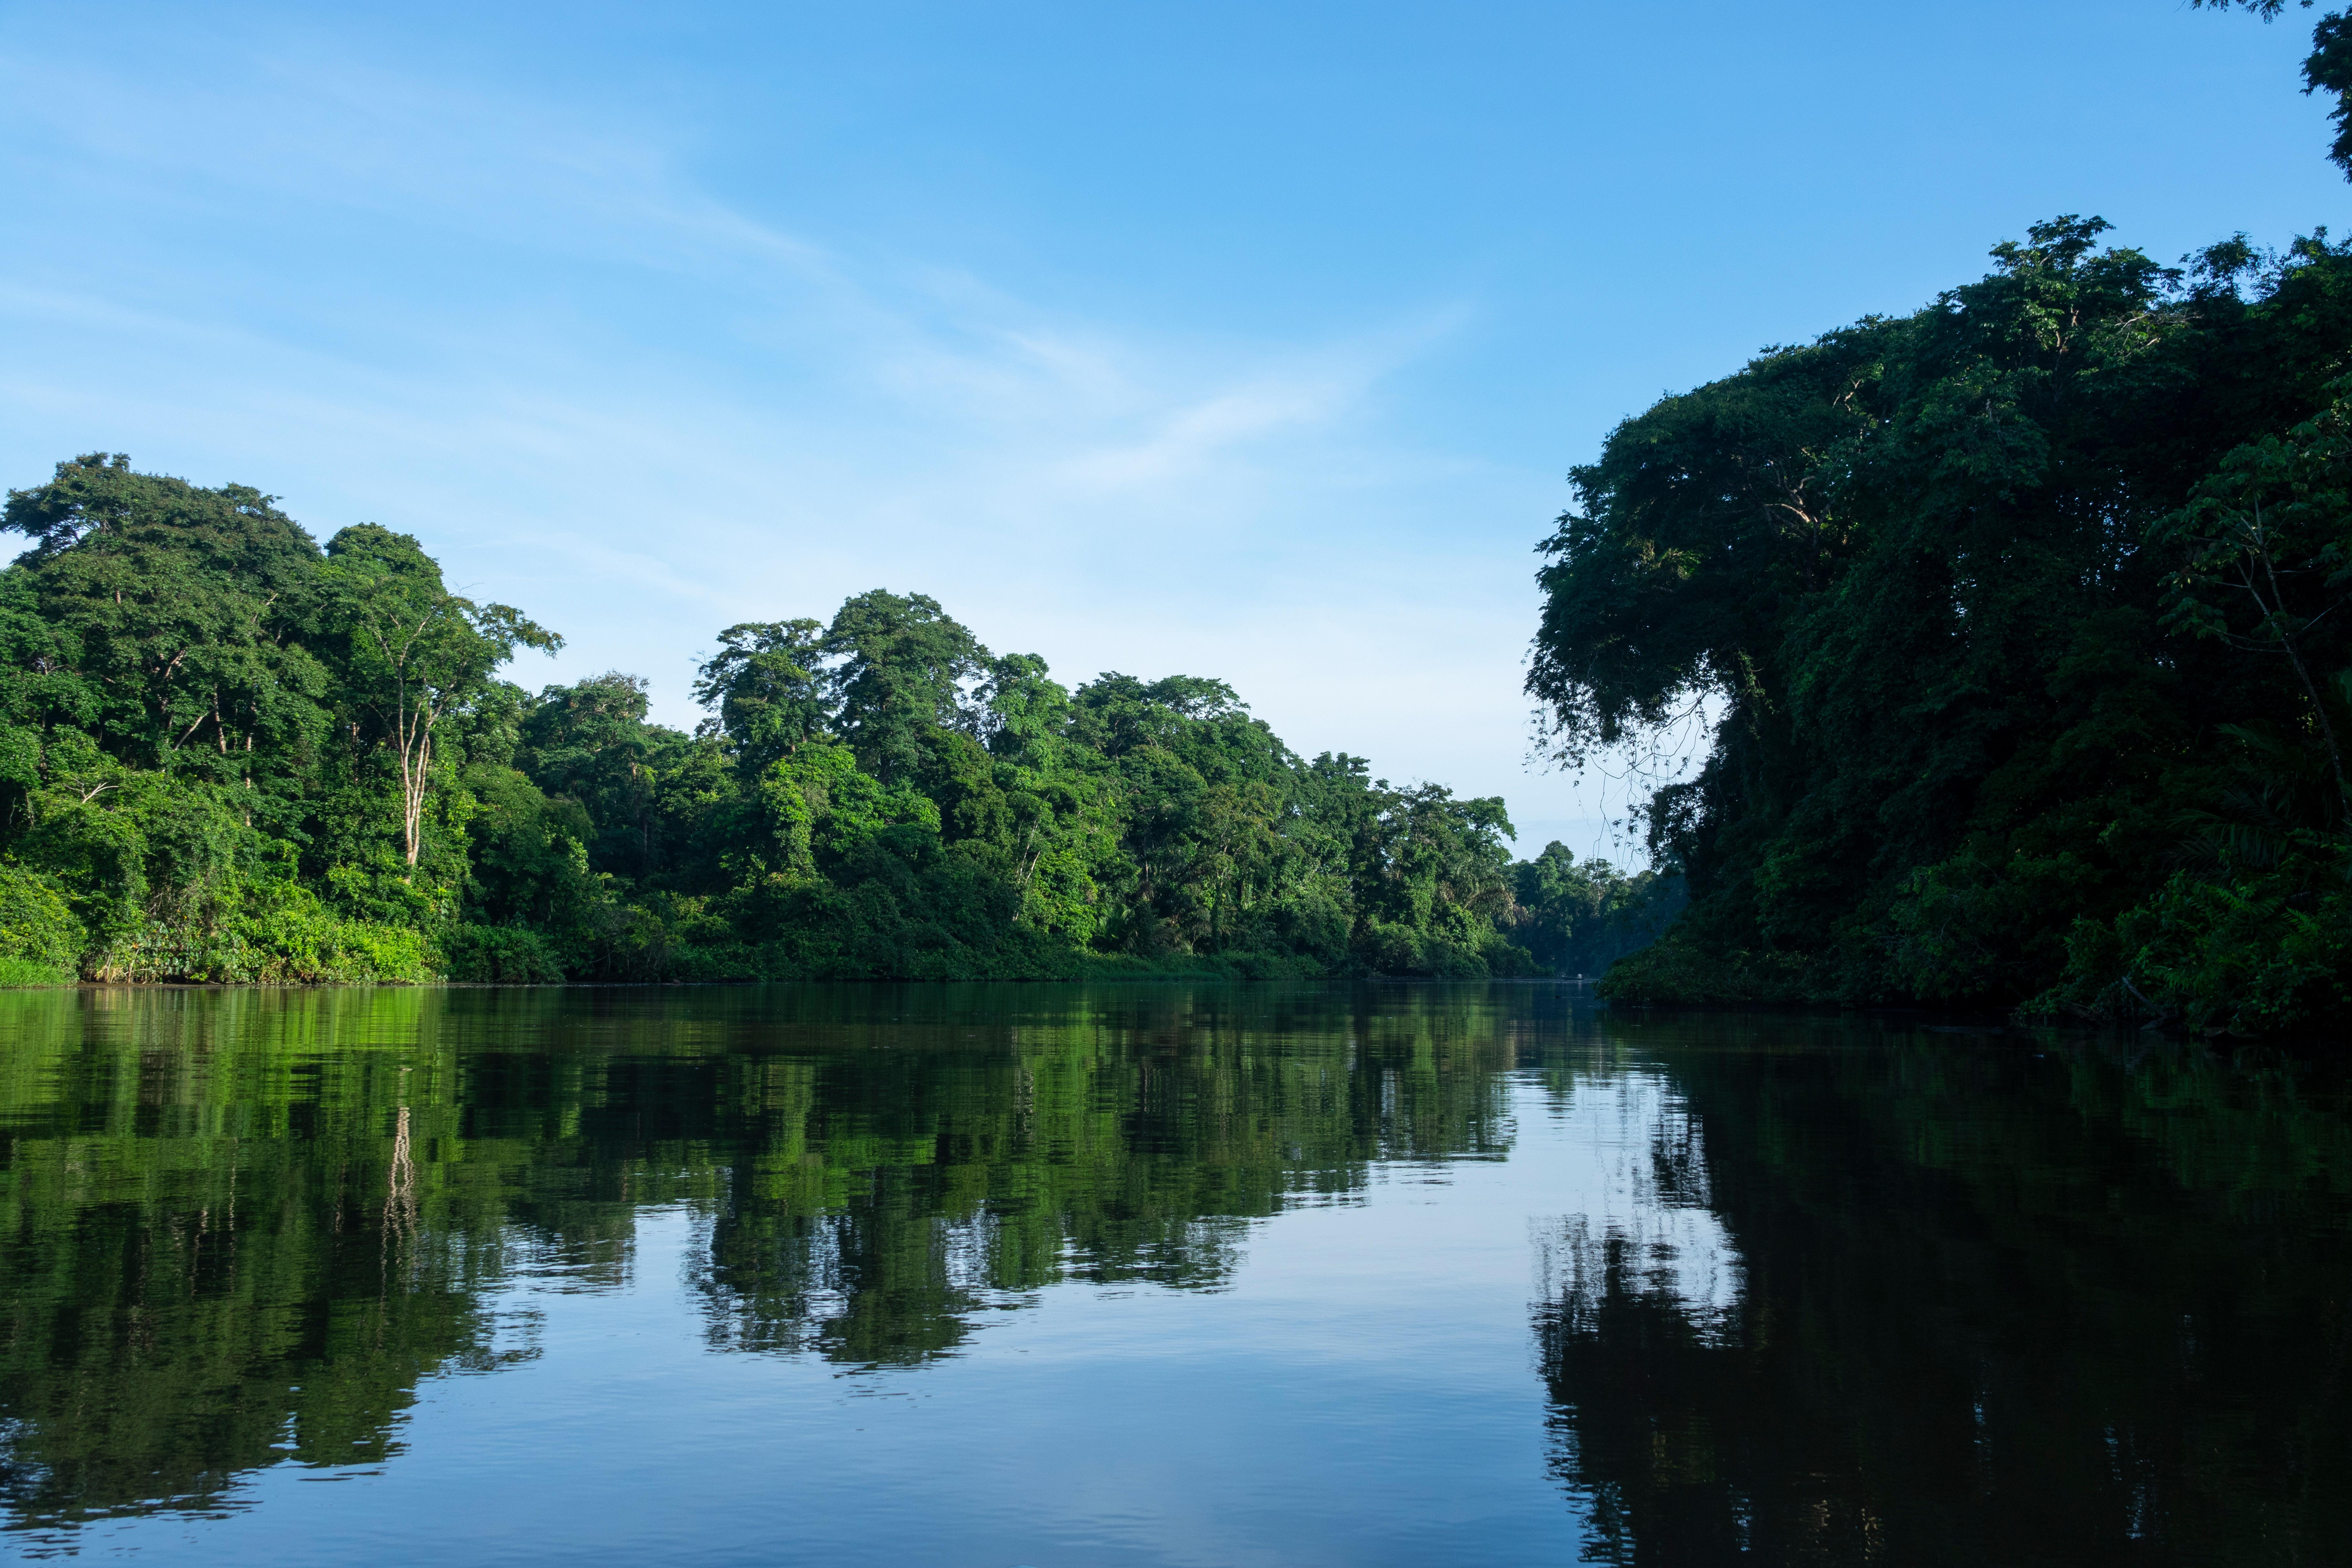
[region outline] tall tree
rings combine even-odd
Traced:
[[[2182,563],[2167,581],[2169,617],[2193,634],[2285,660],[2308,704],[2307,716],[2346,804],[2352,806],[2352,778],[2347,778],[2346,743],[2330,711],[2339,701],[2322,689],[2326,671],[2313,668],[2312,645],[2336,641],[2334,621],[2352,599],[2352,382],[2338,381],[2334,400],[2323,413],[2282,435],[2267,435],[2228,452],[2183,509],[2157,530],[2155,542],[2177,552]]]
[[[719,633],[719,649],[699,666],[694,693],[698,703],[716,711],[716,721],[744,770],[754,774],[825,732],[832,718],[833,697],[823,671],[824,637],[819,622],[806,618],[773,623],[741,623]]]
[[[303,645],[318,587],[319,550],[308,535],[259,491],[235,484],[210,489],[131,469],[125,455],[89,454],[60,464],[48,484],[10,492],[0,526],[33,539],[14,570],[27,599],[5,660],[7,716],[20,724],[66,723],[86,730],[110,752],[131,765],[180,771],[285,795],[322,725],[320,669]]]
[[[654,761],[666,732],[646,721],[649,705],[648,684],[643,678],[610,670],[568,687],[547,687],[522,722],[518,763],[546,791],[578,803],[600,829],[591,848],[591,864],[642,878],[656,866],[657,769]]]
[[[2315,238],[2277,258],[2230,241],[2182,270],[2100,243],[2100,221],[2065,216],[1994,250],[1996,270],[1906,318],[1872,320],[1783,350],[1626,422],[1575,479],[1580,503],[1544,544],[1547,604],[1528,679],[1561,755],[1633,742],[1681,711],[1711,720],[1710,751],[1697,776],[1665,782],[1647,807],[1653,850],[1688,879],[1695,903],[1678,928],[1611,983],[1653,999],[1755,997],[2021,1003],[2076,971],[2137,986],[2116,926],[2181,862],[2185,815],[2214,805],[2228,727],[2270,726],[2327,750],[2326,679],[2352,659],[2339,616],[2342,508],[2326,389],[2352,346],[2352,252]],[[2231,952],[2283,942],[2316,884],[2279,889],[2279,930],[2231,937]],[[2264,665],[2179,634],[2200,628],[2283,656]],[[2286,989],[2333,984],[2324,942]]]
[[[406,865],[416,867],[422,847],[424,810],[434,775],[434,731],[451,709],[476,693],[520,646],[555,653],[563,640],[507,605],[480,605],[446,590],[438,565],[424,553],[415,538],[367,523],[344,529],[329,542],[324,571],[329,620],[345,636],[345,678],[354,700],[375,718],[379,740],[394,755],[399,779],[402,847]]]
[[[979,733],[982,716],[971,690],[989,671],[990,655],[968,629],[948,616],[937,600],[921,594],[901,596],[877,588],[846,600],[827,629],[823,646],[830,660],[838,731],[864,767],[889,784],[913,780],[929,760],[935,731]]]

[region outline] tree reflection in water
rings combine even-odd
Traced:
[[[1508,1143],[1505,1083],[1532,992],[1498,1012],[1482,991],[1147,987],[795,987],[767,990],[0,994],[0,1500],[20,1530],[121,1511],[226,1507],[237,1475],[278,1462],[345,1466],[394,1453],[395,1421],[427,1375],[501,1366],[532,1354],[530,1316],[496,1317],[485,1301],[519,1276],[556,1289],[610,1289],[629,1279],[635,1215],[650,1206],[684,1206],[700,1229],[689,1279],[714,1348],[814,1352],[851,1366],[908,1365],[955,1351],[982,1311],[1021,1304],[1066,1279],[1213,1289],[1229,1278],[1244,1226],[1296,1204],[1358,1202],[1375,1162],[1500,1156]]]
[[[1875,1035],[1841,1049],[1791,1050],[1789,1026],[1613,1024],[1614,1051],[1646,1056],[1670,1072],[1679,1102],[1654,1121],[1649,1205],[1634,1224],[1559,1221],[1538,1237],[1543,1282],[1533,1326],[1553,1406],[1556,1470],[1589,1519],[1589,1554],[1608,1563],[2306,1563],[2352,1562],[2352,1407],[2343,1376],[2352,1337],[2352,1252],[2344,1246],[2345,1186],[2352,1172],[2338,1073],[2284,1061],[2232,1064],[2199,1049],[1973,1047],[1937,1035]],[[1695,1198],[1706,1204],[1725,1242],[1675,1220]],[[1721,1244],[1737,1252],[1737,1289],[1707,1256]]]
[[[1221,1291],[1257,1223],[1291,1207],[1361,1204],[1383,1166],[1500,1160],[1547,1113],[1526,1187],[1539,1268],[1534,1330],[1557,1473],[1595,1560],[1622,1563],[2319,1563],[2352,1561],[2347,1500],[2352,1151],[2336,1075],[2292,1061],[1967,1038],[1833,1023],[1594,1019],[1547,987],[838,987],[745,990],[0,994],[0,1495],[9,1528],[49,1531],[104,1514],[239,1507],[239,1479],[281,1463],[346,1469],[392,1457],[422,1381],[529,1360],[548,1292],[610,1292],[633,1283],[641,1216],[682,1217],[688,1322],[715,1351],[815,1356],[841,1368],[914,1368],[959,1352],[979,1324],[1071,1280]],[[1591,1171],[1571,1207],[1542,1172]],[[1410,1421],[1413,1406],[1358,1410],[1347,1419]]]

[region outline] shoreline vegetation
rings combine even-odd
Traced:
[[[720,631],[693,689],[709,717],[691,732],[646,721],[647,682],[619,671],[531,694],[499,672],[562,640],[517,609],[454,595],[415,539],[363,523],[319,544],[259,490],[138,473],[121,454],[64,461],[48,483],[11,492],[0,525],[33,542],[0,576],[0,984],[89,982],[234,984],[759,980],[1594,974],[1659,931],[1681,903],[1675,878],[1580,860],[1558,843],[1515,864],[1503,802],[1376,778],[1360,757],[1295,754],[1219,680],[1107,674],[1070,690],[1034,655],[993,655],[930,597],[877,590],[850,598],[831,619],[740,624]]]
[[[2100,241],[2104,222],[2067,216],[1994,249],[1995,270],[1907,317],[1866,319],[1657,405],[1621,426],[1574,480],[1580,501],[1544,546],[1547,603],[1528,679],[1562,762],[1640,750],[1680,719],[1705,729],[1696,768],[1659,780],[1643,810],[1653,860],[1685,876],[1692,902],[1663,939],[1613,966],[1601,993],[1617,1003],[1991,1008],[2028,1019],[2164,1025],[2234,1037],[2340,1032],[2352,1012],[2352,247],[2317,231],[2273,255],[2236,236],[2174,267]]]
[[[1868,317],[1659,404],[1613,430],[1539,552],[1545,602],[1527,681],[1548,755],[1570,767],[1614,756],[1641,785],[1651,868],[1631,875],[1557,845],[1514,862],[1503,802],[1374,777],[1361,757],[1295,754],[1221,680],[1109,673],[1066,689],[1035,655],[992,653],[931,597],[872,590],[816,619],[734,625],[698,669],[694,731],[648,723],[647,682],[619,671],[532,694],[498,672],[562,640],[515,608],[456,595],[414,538],[362,523],[319,544],[259,490],[137,473],[122,454],[79,456],[8,500],[0,527],[32,542],[0,575],[0,985],[89,981],[248,983],[1234,977],[1599,975],[1603,997],[1640,1005],[1937,1008],[2244,1037],[2342,1032],[2352,1012],[2352,248],[2321,227],[2273,252],[2237,234],[2173,265],[2103,240],[2105,220],[2065,215],[1992,248],[1994,270],[1906,316]],[[2332,160],[2352,175],[2352,20],[2329,13],[2315,26],[2305,89],[2335,99]],[[2284,0],[2191,0],[2275,18]]]
[[[1663,938],[1614,965],[1600,990],[1619,1003],[1992,1008],[2022,1019],[2177,1026],[2210,1036],[2341,1035],[2352,1018],[2352,246],[2318,228],[2273,253],[2236,234],[2172,265],[2103,240],[2104,220],[2065,215],[1993,248],[1994,270],[1906,316],[1866,318],[1807,343],[1768,349],[1740,371],[1625,420],[1572,479],[1578,502],[1541,547],[1546,603],[1528,681],[1559,762],[1616,753],[1654,786],[1643,809],[1653,862],[1684,877],[1691,903]],[[2352,16],[2329,12],[2315,26],[2305,89],[2334,100],[2332,161],[2352,176]],[[2191,0],[2194,7],[2283,15],[2284,0]]]
[[[1804,344],[1769,349],[1736,374],[1662,401],[1620,426],[1572,480],[1578,502],[1541,547],[1546,603],[1527,681],[1559,762],[1618,754],[1654,786],[1643,809],[1653,863],[1684,877],[1691,902],[1663,938],[1613,966],[1601,994],[1620,1003],[1992,1008],[2022,1019],[2172,1026],[2219,1037],[2339,1033],[2352,1019],[2352,246],[2319,228],[2274,253],[2235,235],[2173,266],[2103,240],[2105,221],[2066,215],[1993,248],[1994,270],[1905,317],[1869,317]],[[2338,97],[2336,163],[2352,169],[2352,23],[2323,19],[2305,77]]]
[[[2100,240],[2105,222],[2066,216],[1994,249],[1995,270],[1907,317],[1867,319],[1802,345],[1769,350],[1733,376],[1666,399],[1613,431],[1599,458],[1572,476],[1580,502],[1544,545],[1546,606],[1528,679],[1560,761],[1640,752],[1679,721],[1707,737],[1695,770],[1658,779],[1643,810],[1653,861],[1685,876],[1691,904],[1662,939],[1615,965],[1600,989],[1617,1003],[1990,1008],[2026,1019],[2163,1025],[2233,1037],[2340,1032],[2352,1011],[2352,247],[2319,230],[2273,255],[2235,236],[2174,267]]]

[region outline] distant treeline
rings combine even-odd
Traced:
[[[1805,345],[1768,351],[1738,374],[1664,401],[1614,431],[1546,547],[1548,601],[1529,680],[1568,758],[1642,742],[1684,713],[1712,728],[1703,770],[1659,787],[1646,810],[1655,860],[1685,874],[1693,902],[1664,939],[1611,972],[1608,994],[1636,1001],[1901,1003],[2006,1006],[2036,1016],[2171,1022],[2239,1034],[2342,1027],[2352,1000],[2352,248],[2318,232],[2274,256],[2233,237],[2174,268],[2098,242],[2104,222],[2065,216],[1995,249],[1996,270],[1907,317],[1868,319]]]
[[[926,595],[857,595],[833,616],[726,627],[694,690],[711,716],[691,733],[646,721],[646,682],[619,672],[533,695],[498,676],[517,651],[561,642],[517,610],[454,595],[415,539],[368,524],[344,529],[323,547],[255,489],[204,489],[93,453],[8,498],[4,526],[33,541],[0,581],[0,978],[252,981],[1029,977],[1185,969],[1250,975],[1594,973],[1659,930],[1680,895],[1673,880],[1578,860],[1559,844],[1515,866],[1503,803],[1374,779],[1360,758],[1295,755],[1219,680],[1108,674],[1069,691],[1033,655],[993,655]]]

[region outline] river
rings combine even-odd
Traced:
[[[2328,1058],[1859,1019],[1610,1014],[1570,985],[1352,984],[0,992],[0,1554],[232,1563],[952,1564],[969,1568],[1463,1563],[2275,1563],[2352,1562],[2352,1136],[2344,1075]]]

